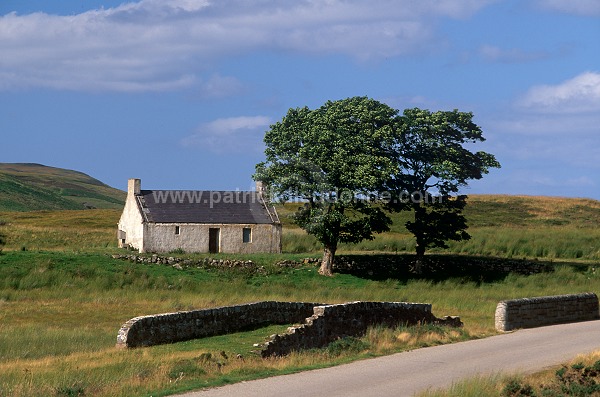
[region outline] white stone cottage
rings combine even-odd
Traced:
[[[186,252],[213,253],[281,253],[281,235],[282,227],[275,209],[268,204],[263,197],[261,184],[257,182],[257,191],[186,191],[164,190],[141,190],[141,179],[128,179],[128,193],[124,209],[118,224],[118,247],[130,247],[142,252],[153,252],[162,253],[180,249]]]

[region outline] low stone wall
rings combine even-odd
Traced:
[[[503,278],[510,273],[523,274],[527,275],[553,271],[554,267],[552,263],[534,260],[479,257],[470,257],[451,255],[427,255],[423,276],[434,279],[460,278],[477,282],[489,282]],[[363,277],[385,280],[391,278],[398,279],[414,277],[414,255],[402,254],[370,254],[368,255],[342,255],[336,256],[333,266],[334,272],[353,274]],[[154,254],[125,253],[121,254],[111,254],[112,258],[150,266],[154,265],[169,266],[178,270],[183,270],[189,268],[213,269],[243,272],[247,274],[268,274],[271,270],[250,260],[205,257],[197,258]],[[287,259],[278,261],[274,265],[281,268],[297,268],[319,266],[322,258],[308,257],[301,260],[295,260]]]
[[[495,314],[495,326],[498,331],[508,331],[520,328],[529,328],[562,323],[592,320],[600,318],[598,296],[593,293],[577,294],[528,298],[502,301],[498,303]]]
[[[434,323],[455,326],[462,326],[461,320],[457,317],[436,318],[431,312],[431,304],[395,302],[353,302],[344,304],[320,306],[314,307],[314,314],[306,320],[304,324],[288,328],[288,333],[281,335],[274,335],[264,346],[261,352],[263,357],[284,355],[296,350],[324,347],[337,339],[349,336],[363,336],[369,326],[378,325],[393,327],[404,324],[411,325],[426,323]]]
[[[273,335],[262,347],[261,356],[283,355],[295,350],[322,347],[337,339],[349,336],[360,336],[372,325],[381,325],[393,327],[403,324],[412,325],[423,323],[432,323],[462,326],[459,317],[436,318],[431,312],[431,304],[394,302],[356,302],[334,305],[326,305],[318,303],[265,301],[247,304],[181,312],[136,317],[126,322],[120,329],[117,336],[117,348],[149,346],[188,340],[236,332],[269,324],[303,324],[289,328],[287,333],[282,335]]]
[[[170,343],[236,332],[257,327],[268,324],[289,324],[303,322],[305,318],[313,315],[313,309],[319,303],[263,301],[255,303],[190,311],[136,317],[128,321],[120,328],[117,338],[117,347],[136,347]]]

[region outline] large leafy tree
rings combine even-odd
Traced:
[[[297,200],[302,204],[294,216],[295,221],[299,226],[318,239],[324,248],[323,258],[319,273],[331,276],[333,263],[338,244],[343,242],[356,243],[366,239],[372,239],[375,233],[387,231],[391,222],[380,206],[367,198],[382,191],[395,168],[393,160],[389,155],[390,146],[396,134],[398,111],[368,97],[354,97],[347,99],[327,102],[319,108],[312,110],[306,107],[290,109],[284,118],[270,127],[264,136],[266,161],[257,164],[254,178],[266,183],[274,195],[285,200]]]
[[[481,128],[473,122],[473,114],[469,112],[449,111],[440,111],[434,112],[416,108],[405,110],[400,119],[400,127],[396,131],[396,139],[390,154],[397,167],[387,186],[392,193],[388,207],[393,211],[410,210],[414,213],[414,220],[406,222],[406,227],[416,237],[417,271],[421,271],[422,260],[426,249],[430,247],[446,247],[446,240],[460,240],[469,239],[466,220],[462,213],[466,203],[466,196],[456,196],[460,188],[466,186],[469,181],[481,179],[492,168],[499,168],[500,165],[492,154],[480,151],[475,152],[470,150],[471,145],[485,140]]]

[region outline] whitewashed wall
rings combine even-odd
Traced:
[[[200,224],[178,223],[157,223],[148,225],[144,237],[143,252],[167,252],[177,249],[181,249],[186,252],[198,252],[205,253],[209,252],[209,228],[220,228],[219,251],[226,253],[276,253],[281,252],[281,226],[270,224]],[[250,228],[252,232],[252,242],[243,243],[243,228]],[[177,225],[179,229],[179,234],[174,233]]]
[[[188,252],[209,253],[209,228],[220,228],[219,252],[228,253],[281,253],[281,224],[208,224],[186,223],[145,223],[138,205],[136,194],[140,194],[141,184],[140,179],[128,179],[128,194],[123,212],[118,224],[118,231],[119,247],[131,247],[141,252],[168,252],[178,249]],[[251,228],[252,237],[250,242],[243,243],[243,228]],[[175,233],[177,226],[180,233]]]
[[[135,194],[128,194],[123,212],[118,223],[119,234],[125,231],[125,243],[123,244],[120,236],[118,236],[119,247],[129,246],[141,251],[143,249],[144,231],[143,219],[137,205]]]

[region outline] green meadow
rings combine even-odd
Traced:
[[[428,250],[434,253],[449,253],[510,258],[536,258],[552,260],[573,259],[600,260],[600,202],[596,200],[530,196],[476,195],[470,197],[465,212],[472,239],[459,242],[448,241],[449,248]],[[373,241],[364,241],[358,244],[341,246],[342,251],[410,253],[414,252],[415,244],[414,240],[404,227],[405,222],[410,219],[410,213],[399,213],[392,216],[393,224],[390,232],[379,234]],[[311,236],[307,235],[288,221],[284,230],[284,252],[319,252],[318,242]],[[277,207],[284,223],[299,205],[287,204]]]
[[[494,309],[499,300],[521,297],[600,291],[600,230],[600,203],[594,200],[503,196],[473,196],[467,211],[472,239],[430,252],[431,261],[447,266],[442,273],[418,277],[407,270],[414,244],[402,224],[408,214],[397,214],[392,230],[362,244],[341,246],[339,254],[347,256],[358,255],[367,263],[390,262],[390,268],[383,273],[373,269],[339,273],[328,279],[317,274],[317,266],[279,267],[277,261],[320,256],[320,249],[314,240],[292,225],[288,219],[294,205],[278,206],[284,225],[284,254],[245,256],[264,268],[259,272],[246,270],[192,267],[179,270],[169,266],[140,264],[112,258],[112,254],[125,252],[116,248],[116,226],[120,210],[0,212],[0,233],[7,240],[0,258],[0,396],[154,396],[332,365],[419,347],[494,335]],[[269,335],[286,330],[287,326],[272,326],[241,333],[167,345],[129,350],[115,349],[117,331],[124,322],[135,316],[252,302],[262,300],[292,300],[337,303],[359,300],[431,302],[435,316],[459,315],[466,326],[459,330],[428,326],[391,329],[373,328],[362,338],[342,340],[324,349],[296,353],[284,358],[262,359],[253,352],[255,343],[263,342]],[[526,275],[509,271],[513,263],[546,262],[552,271]],[[481,275],[476,264],[491,260],[507,264],[508,272]],[[170,254],[200,260],[203,255]],[[217,258],[237,258],[221,254]]]

